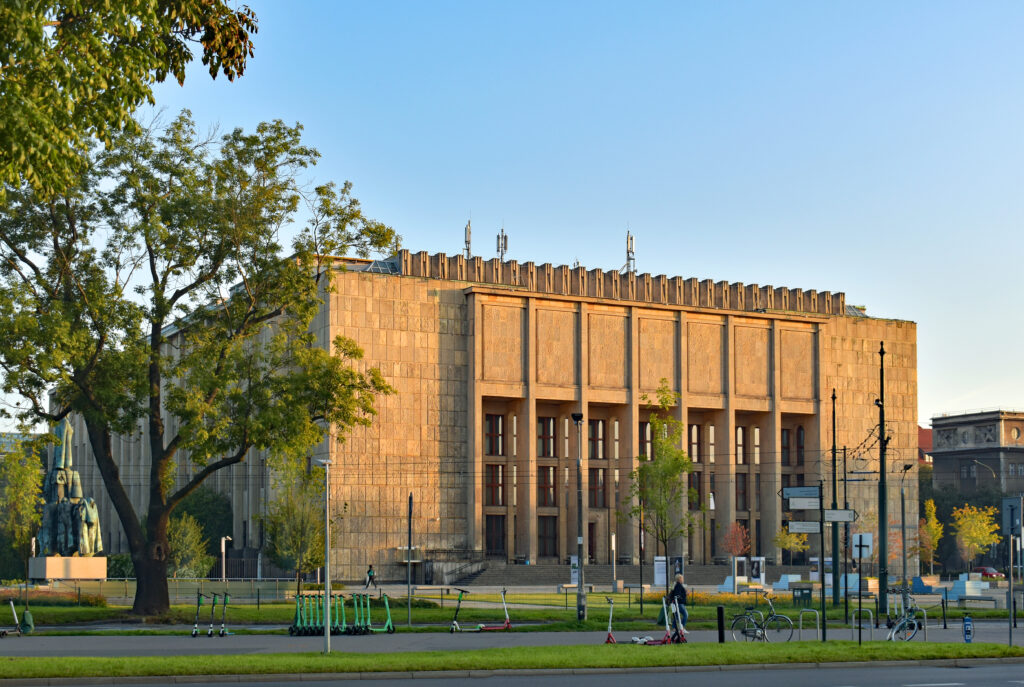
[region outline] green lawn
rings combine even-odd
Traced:
[[[784,645],[756,644],[733,644],[673,645],[658,647],[627,645],[600,645],[545,647],[529,647],[467,651],[399,653],[388,654],[385,661],[380,654],[267,654],[247,655],[242,662],[235,656],[96,658],[6,658],[0,659],[0,674],[7,678],[25,678],[110,676],[323,673],[403,671],[588,668],[620,668],[781,663],[816,663],[883,660],[909,660],[1024,656],[1024,649],[991,644],[940,644],[867,642],[862,647],[853,642],[798,642]]]

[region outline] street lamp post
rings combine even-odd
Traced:
[[[572,413],[571,416],[577,428],[578,439],[577,444],[577,552],[579,571],[577,593],[577,618],[579,622],[585,621],[587,617],[587,605],[584,568],[583,523],[582,461],[582,429],[583,413]]]
[[[325,469],[325,524],[324,553],[325,557],[324,564],[324,653],[328,655],[331,651],[330,639],[331,621],[331,603],[330,546],[330,485],[329,472],[332,461],[328,459],[318,459],[317,463]]]
[[[906,522],[905,505],[906,505],[904,480],[909,470],[913,468],[913,464],[904,464],[901,479],[900,491],[901,503],[901,546],[902,568],[902,586],[907,586],[907,565],[906,542]]]
[[[888,442],[885,423],[884,341],[879,348],[880,364],[880,379],[879,398],[874,401],[879,410],[879,490],[878,494],[879,532],[879,569],[878,573],[879,605],[880,610],[888,608],[888,571],[887,567],[888,549],[888,526],[886,472],[886,451]]]
[[[837,497],[837,451],[836,428],[836,402],[837,396],[834,387],[831,394],[832,405],[832,499],[831,506],[834,511],[838,508]],[[839,606],[840,584],[840,577],[838,573],[840,569],[838,562],[839,536],[839,524],[834,522],[832,526],[833,594],[833,607]],[[824,576],[822,582],[824,586]],[[824,570],[824,563],[822,569]]]
[[[221,539],[220,545],[222,561],[222,581],[226,582],[226,541],[232,541],[232,536],[222,536]]]

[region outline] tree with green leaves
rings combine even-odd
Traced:
[[[266,551],[271,561],[283,570],[294,570],[296,577],[296,594],[301,593],[301,575],[321,567],[324,563],[324,527],[325,523],[324,500],[324,482],[313,473],[292,469],[281,471],[282,478],[276,479],[275,495],[270,503],[266,514],[261,517],[266,538]]]
[[[377,369],[356,366],[363,352],[351,339],[318,340],[311,326],[332,288],[337,256],[395,250],[399,238],[391,228],[364,216],[349,184],[309,187],[302,175],[319,154],[301,142],[301,128],[278,121],[259,124],[253,133],[237,129],[218,139],[200,137],[187,111],[161,129],[129,129],[115,137],[109,149],[97,152],[76,186],[53,198],[25,186],[8,188],[9,209],[0,215],[0,352],[4,392],[26,400],[17,415],[25,423],[57,422],[74,412],[83,418],[94,459],[128,542],[138,582],[133,613],[156,614],[167,611],[168,522],[176,507],[211,475],[242,462],[255,449],[275,457],[302,456],[331,435],[342,437],[350,426],[370,424],[376,395],[392,391]],[[115,436],[140,436],[146,461],[145,512],[136,512],[114,456]],[[176,481],[180,461],[188,465],[188,479]],[[292,235],[286,260],[282,234]],[[304,205],[306,222],[292,225]]]
[[[683,448],[683,425],[672,414],[672,408],[678,403],[679,395],[672,390],[667,380],[662,378],[657,394],[657,405],[650,406],[651,456],[637,456],[637,469],[630,472],[630,505],[626,515],[642,522],[644,530],[658,542],[667,555],[669,542],[690,532],[697,522],[692,513],[685,510],[685,505],[696,497],[688,488],[687,475],[694,470],[691,461]]]
[[[929,566],[929,574],[934,574],[934,566],[936,553],[944,532],[944,525],[938,520],[935,500],[927,499],[923,504],[925,515],[920,521],[919,525],[918,544],[916,551],[921,562],[927,562]]]
[[[181,84],[196,47],[213,78],[222,73],[230,81],[242,74],[253,51],[252,35],[258,31],[256,15],[246,5],[234,10],[223,0],[6,0],[0,7],[0,203],[5,185],[19,186],[24,182],[43,195],[58,195],[75,186],[88,166],[88,154],[97,139],[108,145],[123,128],[137,128],[131,114],[143,103],[153,103],[152,86],[172,75]]]
[[[206,540],[208,553],[215,554],[219,553],[219,543],[222,537],[232,535],[234,521],[231,501],[227,496],[213,489],[206,485],[202,485],[183,499],[176,510],[177,515],[190,514],[195,520],[201,529],[202,539]]]
[[[995,520],[995,516],[998,511],[995,507],[977,507],[966,504],[953,510],[952,517],[958,548],[968,568],[981,551],[998,543],[1000,538],[998,532],[1000,525]]]
[[[31,540],[39,528],[41,517],[43,472],[33,443],[17,440],[0,446],[0,512],[3,516],[0,520],[0,531],[18,560],[22,563],[26,582],[28,579],[28,561],[31,551]]]
[[[187,513],[177,513],[170,518],[167,535],[169,547],[168,571],[173,577],[190,578],[205,577],[216,560],[214,556],[208,555],[209,542],[203,535],[202,527],[196,519]]]

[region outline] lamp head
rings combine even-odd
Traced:
[[[571,414],[573,422],[577,425],[581,424],[583,417],[583,413],[575,412]]]

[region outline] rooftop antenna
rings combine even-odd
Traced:
[[[471,259],[471,220],[468,220],[465,229],[465,257],[467,261]]]
[[[620,273],[633,274],[636,272],[634,245],[634,238],[627,228],[626,245],[626,263],[620,271]]]
[[[503,261],[508,249],[508,237],[505,233],[502,225],[500,232],[497,236],[497,251],[501,260]]]

